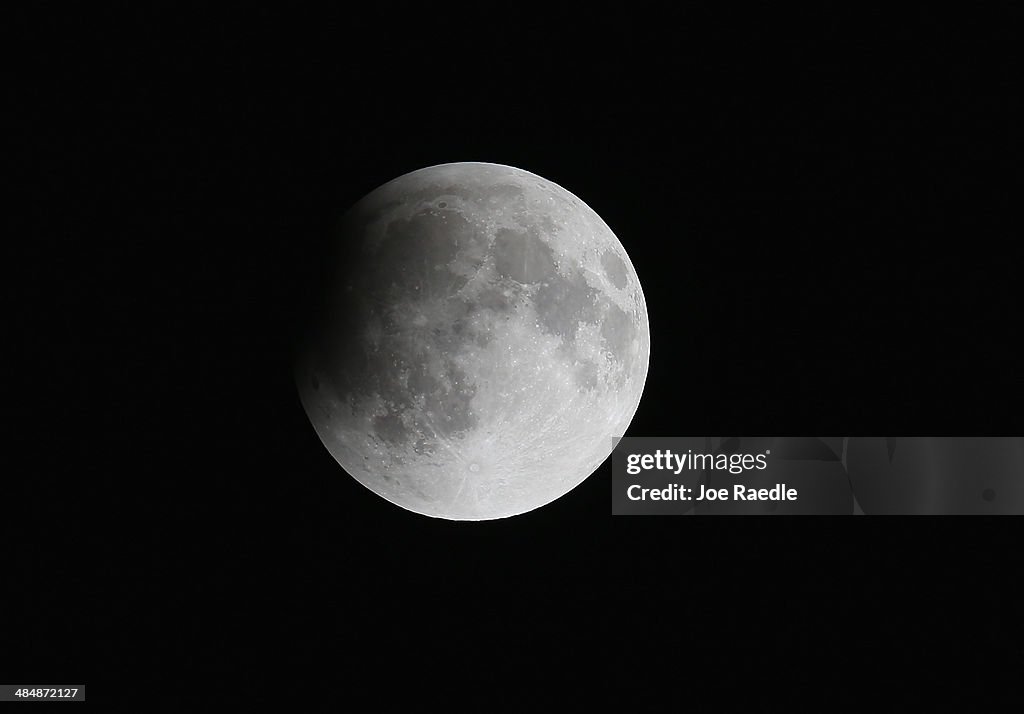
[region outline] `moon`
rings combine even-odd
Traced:
[[[569,191],[528,171],[498,164],[467,162],[428,167],[398,177],[366,195],[343,218],[335,243],[337,250],[315,324],[297,354],[295,377],[302,406],[329,454],[358,482],[393,504],[422,515],[453,520],[490,520],[526,513],[565,495],[595,471],[613,451],[613,437],[623,436],[637,409],[648,373],[650,338],[647,307],[637,274],[621,243],[597,213]]]

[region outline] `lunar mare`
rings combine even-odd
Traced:
[[[401,176],[365,196],[344,218],[338,239],[337,271],[325,296],[322,318],[301,349],[295,372],[301,402],[320,438],[337,462],[360,483],[389,501],[419,514],[458,520],[485,520],[525,513],[562,496],[587,478],[612,452],[613,438],[624,434],[638,406],[647,376],[650,344],[647,309],[637,274],[617,237],[593,210],[562,187],[526,171],[496,164],[462,163],[430,167]]]

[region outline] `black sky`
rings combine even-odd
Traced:
[[[894,671],[951,663],[941,646],[968,636],[1001,661],[1021,656],[1016,619],[1002,614],[1020,558],[1018,520],[806,520],[611,518],[606,468],[548,507],[511,520],[471,526],[422,518],[385,503],[340,471],[309,426],[290,381],[289,350],[335,219],[366,192],[407,171],[449,161],[488,161],[521,167],[559,183],[591,205],[620,237],[642,282],[651,318],[652,352],[648,386],[630,433],[647,436],[699,433],[1004,435],[1020,433],[1019,243],[1009,221],[1020,123],[1012,111],[1012,10],[893,13],[852,7],[786,14],[768,5],[755,14],[694,6],[656,17],[593,7],[585,13],[493,7],[310,11],[292,8],[216,10],[144,4],[98,14],[82,8],[20,25],[18,126],[29,152],[13,168],[33,190],[21,298],[14,325],[36,335],[13,341],[32,362],[47,365],[50,415],[75,429],[17,472],[33,527],[17,543],[26,576],[9,587],[15,611],[32,615],[8,678],[84,680],[100,698],[105,682],[224,681],[285,697],[294,681],[321,697],[338,688],[388,702],[412,690],[437,699],[479,684],[497,693],[569,678],[591,692],[653,658],[675,673],[727,667],[770,680],[766,661],[783,670],[797,688],[822,682],[872,692]],[[976,583],[952,625],[944,615],[963,583]],[[187,688],[168,684],[167,701],[190,702]],[[57,555],[69,563],[66,575],[46,571]],[[824,658],[832,666],[824,679],[809,673]],[[667,645],[674,659],[655,658],[653,645]]]

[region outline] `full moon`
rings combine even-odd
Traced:
[[[302,406],[323,444],[338,463],[362,485],[396,505],[427,516],[456,520],[489,520],[525,513],[563,496],[592,474],[613,451],[613,437],[623,436],[638,407],[648,371],[650,339],[647,309],[638,277],[621,243],[593,209],[557,184],[521,169],[489,163],[453,163],[417,170],[390,181],[364,197],[345,216],[336,237],[337,251],[314,325],[299,351],[294,373]]]

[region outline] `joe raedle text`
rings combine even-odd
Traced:
[[[755,502],[761,503],[796,501],[800,498],[799,489],[781,473],[775,473],[771,449],[743,453],[735,452],[725,453],[706,438],[668,438],[639,437],[621,439],[613,453],[613,514],[680,514],[693,512],[720,512],[714,508],[707,509],[713,504]],[[701,511],[701,504],[706,504],[706,509]]]
[[[632,484],[627,489],[627,498],[632,501],[726,501],[730,500],[741,501],[798,501],[798,490],[783,483],[779,483],[772,487],[756,489],[739,484],[732,485],[731,493],[729,488],[711,488],[701,483],[695,488],[690,488],[677,483],[659,488],[651,488],[638,484]]]

